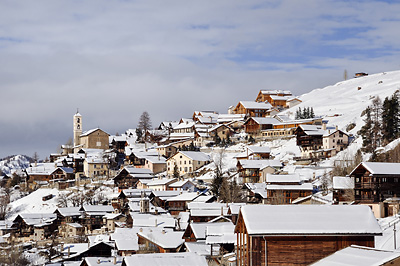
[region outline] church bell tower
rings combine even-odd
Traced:
[[[77,111],[73,118],[74,134],[74,141],[73,139],[74,147],[80,145],[80,137],[82,133],[82,117],[79,113],[79,111]]]

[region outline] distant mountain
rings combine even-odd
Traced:
[[[0,171],[4,174],[10,175],[16,171],[17,170],[19,170],[27,168],[32,160],[33,159],[29,157],[24,155],[12,155],[14,156],[9,156],[0,160]]]

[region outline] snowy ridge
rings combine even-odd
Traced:
[[[400,88],[400,71],[394,71],[392,72],[385,72],[348,80],[320,89],[316,89],[299,97],[302,101],[302,103],[284,112],[285,114],[293,116],[298,108],[309,107],[313,107],[314,111],[317,116],[322,115],[324,119],[329,120],[329,124],[338,125],[339,129],[346,130],[346,126],[351,123],[355,123],[356,127],[348,132],[355,134],[361,128],[364,123],[361,114],[372,102],[375,97],[379,96],[382,101],[387,97],[390,97],[394,92]]]
[[[11,156],[7,158],[2,159],[0,162],[0,171],[7,175],[11,175],[12,174],[17,170],[21,170],[26,168],[29,167],[30,162],[30,158],[28,156],[22,155],[17,155],[15,156]]]

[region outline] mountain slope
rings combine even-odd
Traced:
[[[392,72],[386,72],[348,80],[320,89],[316,89],[299,97],[304,102],[284,112],[288,114],[294,115],[299,107],[313,107],[314,112],[317,116],[321,115],[327,120],[330,125],[337,125],[339,129],[346,130],[346,126],[353,122],[357,126],[348,133],[356,134],[364,123],[361,114],[372,102],[373,97],[379,96],[382,101],[387,97],[392,95],[396,90],[400,89],[400,71],[394,71]]]
[[[7,158],[0,160],[0,171],[5,174],[9,175],[13,173],[17,170],[24,169],[28,167],[31,159],[27,156],[23,155],[14,155],[16,156],[11,156]]]

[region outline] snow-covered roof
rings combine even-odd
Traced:
[[[169,201],[192,201],[196,198],[204,194],[200,194],[196,192],[183,192],[183,193],[174,197],[171,197],[166,200]]]
[[[354,189],[354,179],[353,177],[341,176],[334,176],[333,179],[333,189]]]
[[[83,261],[85,261],[87,266],[118,266],[122,265],[123,257],[116,257],[116,264],[114,264],[114,257],[85,257]],[[63,265],[71,265],[66,263]],[[79,265],[81,265],[81,262],[79,262]]]
[[[355,235],[381,235],[382,231],[370,208],[362,205],[247,205],[242,207],[240,211],[246,226],[247,231],[251,235],[257,234],[262,235]]]
[[[124,167],[125,170],[130,174],[153,174],[151,170],[146,168],[127,167]]]
[[[201,241],[197,241],[199,242],[185,242],[184,244],[186,247],[188,252],[196,253],[196,254],[204,256],[208,256],[211,255],[211,245]]]
[[[297,183],[299,184],[301,182],[300,175],[295,173],[293,174],[281,174],[283,175],[277,174],[269,174],[269,172],[266,176],[266,182],[269,183]]]
[[[222,222],[212,223],[206,222],[203,222],[199,223],[192,223],[189,225],[194,235],[197,240],[205,240],[207,235],[208,228],[215,227],[217,228],[216,231],[218,231],[218,228],[222,228],[222,227],[226,225],[227,226],[233,225],[232,222]],[[232,232],[233,234],[233,230],[232,228]]]
[[[264,117],[250,117],[252,118],[248,118],[253,120],[258,124],[263,125],[267,125],[271,124],[273,125],[281,123],[278,121],[280,120],[274,119],[276,118]]]
[[[194,184],[189,180],[182,180],[175,182],[169,185],[169,187],[174,188],[179,188],[183,186],[188,183],[189,183],[194,186]]]
[[[77,223],[67,223],[67,225],[68,225],[75,228],[82,228],[83,226],[81,224]]]
[[[178,179],[164,178],[160,179],[156,178],[151,181],[147,183],[147,186],[156,186],[165,185],[176,182],[177,180]]]
[[[58,208],[57,210],[62,216],[66,217],[77,216],[81,216],[80,207],[66,207],[64,208]]]
[[[107,134],[108,136],[109,134],[99,128],[94,128],[96,129],[93,129],[86,131],[79,136],[82,137],[87,136],[93,133],[98,130],[100,130]]]
[[[135,214],[135,218],[133,220],[133,227],[158,227],[165,228],[163,227],[171,228],[175,228],[176,224],[176,223],[175,219],[171,216],[151,215],[147,214],[143,215],[144,214],[139,214],[139,216]]]
[[[275,95],[279,94],[292,95],[291,91],[285,90],[260,90],[261,94],[268,95]]]
[[[86,212],[89,213],[93,212],[96,213],[103,213],[103,211],[105,216],[105,213],[110,213],[114,211],[114,207],[110,205],[83,205],[81,209]]]
[[[261,109],[268,110],[272,108],[272,106],[271,104],[267,102],[263,102],[247,101],[240,101],[244,108],[249,109]]]
[[[362,162],[360,165],[364,166],[371,174],[376,175],[400,175],[400,163],[395,163],[377,162]],[[354,171],[353,169],[353,172],[349,174],[351,175]],[[359,166],[355,168],[356,170]]]
[[[304,184],[292,185],[267,185],[266,188],[268,190],[307,190],[312,191],[313,189],[313,185],[310,183],[302,183]]]
[[[236,239],[236,234],[234,233],[235,225],[231,223],[215,223],[215,226],[207,226],[206,230],[206,243],[209,244],[225,244],[229,243],[232,244],[236,244],[237,238]]]
[[[276,101],[279,100],[286,101],[291,97],[283,96],[271,95],[271,97],[270,95],[271,99]]]
[[[390,265],[386,263],[388,263],[395,259],[399,259],[400,255],[400,251],[388,250],[381,250],[373,248],[360,246],[352,245],[336,252],[331,255],[320,260],[310,265],[317,266],[369,266]]]
[[[185,242],[182,238],[184,232],[174,231],[169,231],[165,230],[159,231],[153,231],[149,230],[151,231],[146,231],[140,232],[139,230],[138,236],[140,236],[144,238],[165,249],[173,249],[177,248]]]
[[[274,167],[274,168],[278,167],[282,167],[282,163],[278,160],[239,160],[240,165],[245,169],[259,169],[261,170],[267,167]]]
[[[245,187],[247,188],[255,194],[257,194],[261,196],[262,198],[266,199],[268,194],[266,190],[266,183],[244,183]]]
[[[24,220],[27,225],[32,225],[30,226],[45,224],[52,223],[57,217],[55,214],[51,213],[23,213],[18,215]]]
[[[161,265],[186,266],[190,265],[203,266],[208,266],[208,264],[205,257],[196,254],[191,252],[181,252],[177,253],[165,253],[143,254],[136,254],[128,257],[124,257],[124,261],[126,266],[149,265]]]
[[[220,208],[220,209],[191,209],[190,212],[191,217],[206,216],[204,217],[214,216],[227,215],[228,213],[228,207],[222,207]],[[221,214],[221,208],[223,209]]]
[[[266,146],[252,145],[247,147],[250,152],[249,151],[249,155],[252,154],[271,153],[271,151],[270,147]]]
[[[118,251],[134,251],[139,250],[139,245],[137,240],[137,238],[135,242],[133,239],[116,239],[115,242],[116,247]]]
[[[210,156],[202,152],[194,151],[181,151],[178,153],[180,153],[193,160],[198,161],[209,161],[211,160]]]

